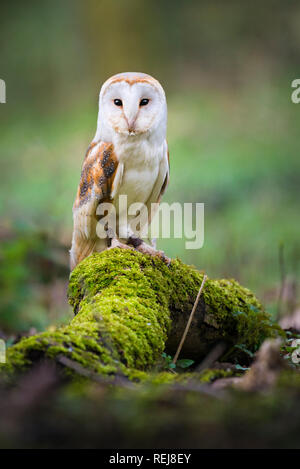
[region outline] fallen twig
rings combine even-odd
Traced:
[[[204,285],[208,276],[204,275],[201,285],[194,304],[191,312],[185,329],[178,347],[174,357],[172,363],[176,364],[179,355],[186,338],[189,329],[196,309],[203,289]]]

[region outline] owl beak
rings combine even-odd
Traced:
[[[130,134],[135,133],[135,129],[134,124],[130,124],[132,125],[129,125],[129,129],[128,129]]]
[[[135,118],[131,120],[127,120],[128,128],[128,130],[129,134],[134,135],[135,133],[135,124],[136,118]]]
[[[128,131],[130,135],[134,135],[135,133],[135,126],[137,115],[134,109],[134,113],[133,110],[129,110],[129,112],[125,112],[125,118],[127,123],[128,129]]]

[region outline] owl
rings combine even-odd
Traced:
[[[131,205],[137,203],[147,209],[147,218],[139,216],[140,224],[149,226],[152,217],[151,204],[157,206],[167,186],[169,179],[169,157],[166,139],[167,109],[165,93],[159,82],[148,74],[128,72],[115,75],[107,80],[102,86],[99,97],[99,109],[96,134],[87,151],[84,160],[76,198],[73,207],[73,234],[70,255],[71,270],[81,261],[94,252],[99,252],[112,247],[131,248],[153,255],[157,255],[167,262],[168,260],[162,251],[158,251],[137,236],[132,227],[135,217],[127,210]],[[115,230],[109,229],[106,237],[99,237],[97,233],[97,225],[101,219],[99,213],[106,203],[112,204],[116,217]],[[127,203],[125,209],[120,203],[120,196],[126,196]],[[125,218],[122,210],[128,211]]]

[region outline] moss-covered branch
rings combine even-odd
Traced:
[[[45,332],[23,340],[8,349],[6,371],[12,371],[29,366],[38,359],[45,357],[62,362],[61,357],[66,357],[86,369],[103,375],[124,374],[132,378],[142,378],[145,371],[151,369],[160,357],[164,348],[173,355],[178,344],[197,294],[203,275],[178,260],[173,260],[168,268],[160,259],[144,255],[132,250],[121,250],[117,248],[87,257],[71,274],[69,286],[69,300],[76,315],[69,325],[50,332]],[[222,339],[231,346],[242,344],[254,352],[266,337],[274,337],[281,333],[280,328],[271,324],[268,314],[264,312],[260,304],[252,293],[232,280],[207,280],[193,322],[182,351],[182,356],[199,360],[204,357],[214,344]]]

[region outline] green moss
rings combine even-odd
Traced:
[[[202,295],[205,311],[203,323],[219,331],[219,338],[223,338],[226,342],[234,344],[236,343],[243,344],[252,351],[255,352],[266,337],[277,337],[278,335],[285,336],[281,328],[276,324],[272,323],[270,315],[265,311],[260,303],[252,292],[246,288],[241,286],[237,281],[224,279],[218,280],[207,279]],[[183,264],[178,260],[172,263],[173,286],[175,287],[172,293],[176,308],[180,307],[180,302],[184,307],[184,302],[188,301],[188,297],[195,298],[203,278],[202,274]]]
[[[59,360],[61,355],[94,372],[104,374],[120,373],[128,375],[132,379],[141,379],[145,376],[138,371],[151,367],[162,353],[170,324],[170,318],[167,300],[167,282],[162,273],[168,268],[158,259],[153,259],[131,251],[124,251],[117,249],[87,258],[71,275],[69,287],[69,300],[77,314],[69,325],[52,332],[47,332],[22,340],[8,350],[6,367],[8,371],[25,368],[40,356]]]
[[[30,363],[40,358],[57,359],[58,363],[61,356],[66,357],[84,367],[98,373],[106,374],[115,373],[118,369],[113,362],[107,349],[99,340],[97,324],[93,323],[86,323],[81,325],[69,326],[61,328],[56,331],[46,332],[22,340],[14,346],[7,349],[7,360],[6,369],[9,371],[26,368]]]
[[[169,268],[158,258],[147,256],[132,250],[113,249],[86,258],[71,274],[69,285],[69,301],[76,314],[69,325],[22,340],[8,350],[6,370],[11,371],[28,367],[32,362],[41,357],[46,357],[60,361],[60,357],[64,356],[92,372],[106,374],[122,373],[134,380],[145,378],[145,371],[151,369],[160,357],[164,349],[166,340],[171,329],[171,316],[190,311],[204,276],[191,267],[183,264],[180,260],[173,260]],[[203,326],[199,328],[200,339],[213,330],[216,331],[211,340],[223,339],[231,343],[243,343],[252,350],[256,350],[265,337],[272,337],[281,333],[280,328],[271,324],[270,319],[253,294],[233,280],[207,280],[201,300],[204,311]]]
[[[213,369],[205,369],[207,370],[203,370],[198,376],[198,379],[203,383],[210,383],[218,379],[222,378],[226,378],[234,376],[238,376],[239,374],[234,372],[233,370]]]
[[[148,373],[147,378],[144,382],[149,383],[156,385],[166,384],[179,383],[185,383],[194,378],[194,373],[187,372],[185,373],[174,373],[167,371],[161,371],[163,372],[153,373]]]
[[[206,322],[222,330],[222,335],[227,342],[243,344],[254,353],[266,337],[276,337],[279,335],[285,335],[279,326],[273,323],[269,314],[265,312],[262,306],[253,294],[234,280],[209,280],[206,286],[203,296],[207,307]]]

